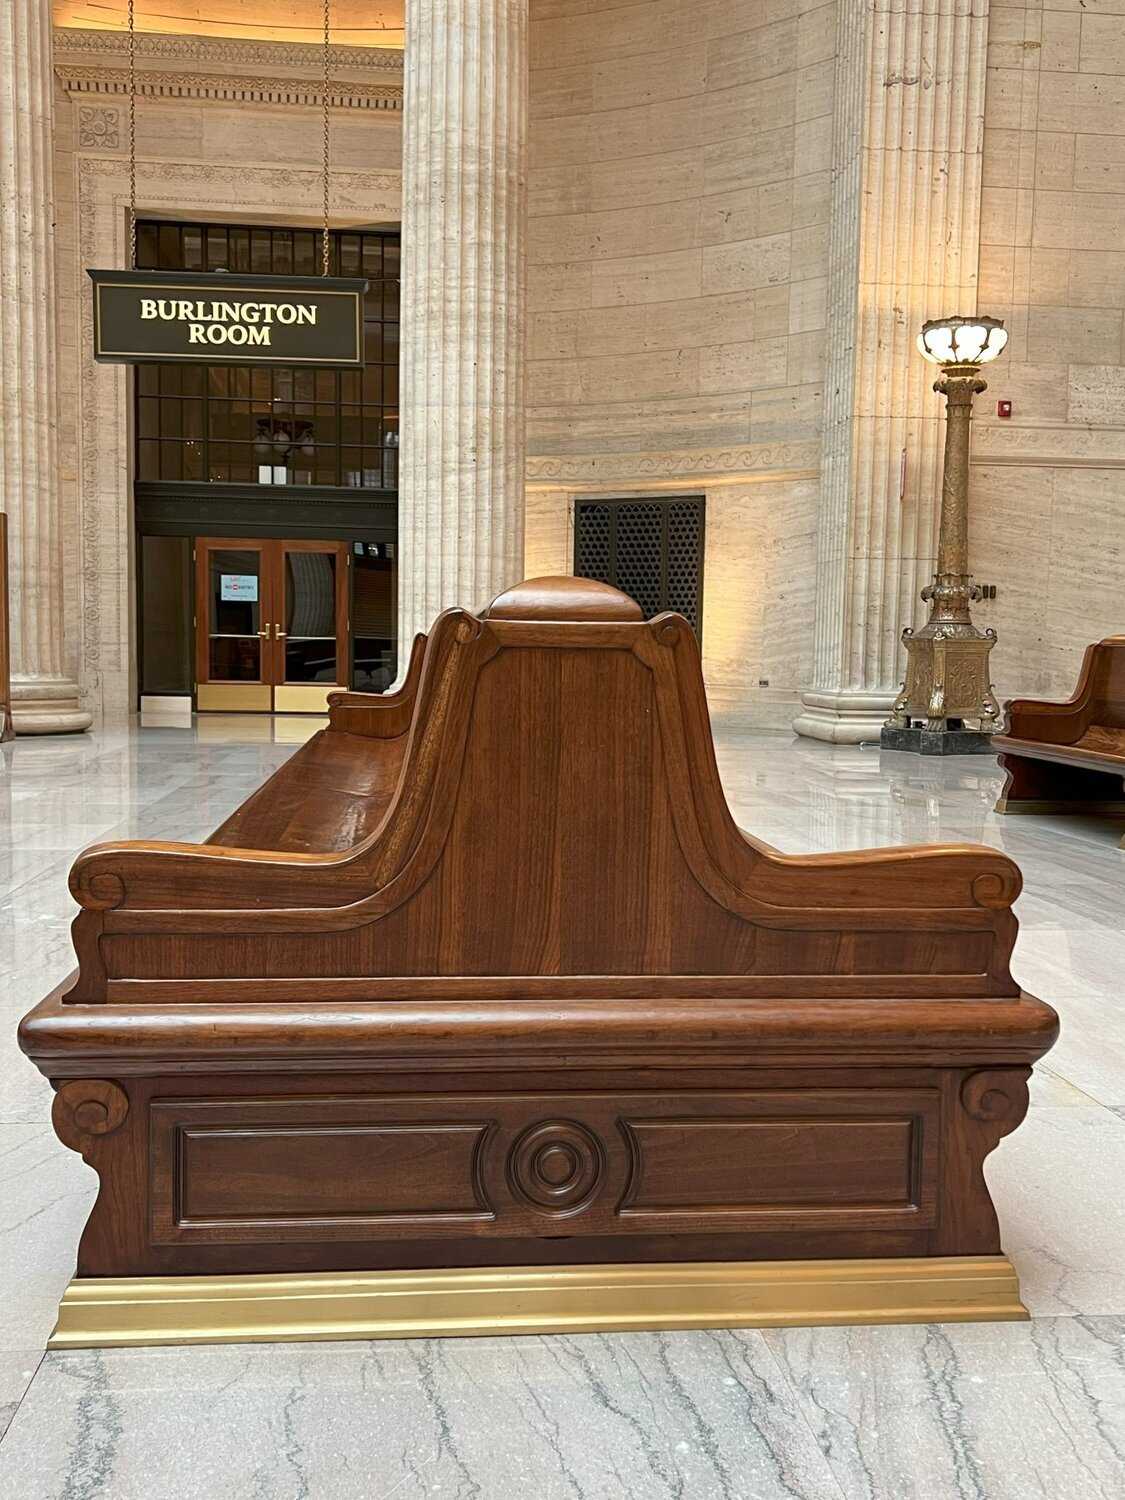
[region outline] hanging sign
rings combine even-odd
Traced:
[[[313,366],[358,367],[364,364],[362,299],[368,282],[360,278],[261,276],[219,272],[200,273],[90,270],[94,297],[94,356],[97,361],[120,363],[190,361],[203,363],[274,364]]]

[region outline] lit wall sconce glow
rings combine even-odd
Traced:
[[[952,317],[927,321],[917,339],[918,351],[929,361],[936,364],[968,364],[979,365],[995,359],[1003,352],[1009,337],[1002,320],[985,317]]]

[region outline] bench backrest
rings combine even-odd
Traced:
[[[764,991],[831,974],[844,989],[858,976],[986,973],[1003,965],[1009,934],[1007,911],[985,914],[973,892],[984,851],[945,852],[948,893],[882,865],[879,853],[857,857],[874,867],[863,883],[847,872],[848,856],[787,860],[736,828],[719,781],[696,638],[686,620],[670,613],[645,622],[636,603],[609,587],[582,579],[533,580],[503,594],[480,616],[450,610],[431,631],[399,788],[382,830],[361,859],[382,896],[376,922],[355,940],[355,956],[371,975],[662,976],[663,989],[690,991],[693,975],[760,976]],[[933,903],[976,907],[975,933],[951,918],[941,927],[910,914]],[[1004,909],[1018,886],[1007,860],[1002,873],[982,876]],[[878,993],[876,977],[857,981]]]
[[[216,999],[468,1000],[485,1005],[507,1000],[697,998],[965,997],[1014,993],[1009,967],[1020,872],[1001,852],[973,846],[927,847],[808,856],[786,856],[738,830],[727,807],[715,760],[697,642],[687,620],[670,613],[645,621],[636,602],[601,583],[565,578],[530,581],[502,595],[479,616],[455,609],[440,616],[428,638],[396,784],[378,828],[346,851],[282,853],[137,844],[97,846],[75,862],[70,887],[84,909],[74,926],[83,972],[67,1001],[132,1000],[140,996]],[[319,839],[300,811],[293,829]]]

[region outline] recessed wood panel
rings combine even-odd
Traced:
[[[934,1222],[938,1109],[936,1092],[926,1089],[877,1091],[813,1088],[808,1090],[677,1093],[531,1093],[488,1096],[221,1098],[155,1102],[151,1107],[153,1235],[157,1244],[407,1239],[418,1232],[493,1237],[622,1233],[927,1227]]]
[[[435,1125],[256,1130],[227,1128],[183,1129],[180,1135],[180,1223],[228,1218],[355,1217],[429,1216],[442,1213],[473,1214],[481,1209],[473,1189],[472,1160],[483,1126]]]
[[[427,1118],[406,1118],[358,1099],[329,1097],[304,1100],[210,1100],[152,1105],[152,1233],[156,1243],[226,1240],[362,1239],[388,1233],[457,1231],[494,1218],[493,1211],[480,1186],[478,1153],[491,1125],[488,1118],[444,1119],[430,1110]]]
[[[817,1206],[835,1209],[857,1204],[875,1207],[914,1206],[916,1129],[913,1119],[861,1120],[769,1120],[739,1118],[705,1121],[686,1119],[650,1120],[628,1125],[636,1143],[637,1177],[626,1211],[744,1212],[780,1206]]]

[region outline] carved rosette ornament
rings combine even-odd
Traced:
[[[542,1121],[526,1129],[513,1144],[508,1160],[508,1179],[514,1194],[537,1212],[550,1215],[570,1215],[586,1207],[596,1194],[604,1175],[605,1155],[602,1143],[585,1127],[573,1121]]]

